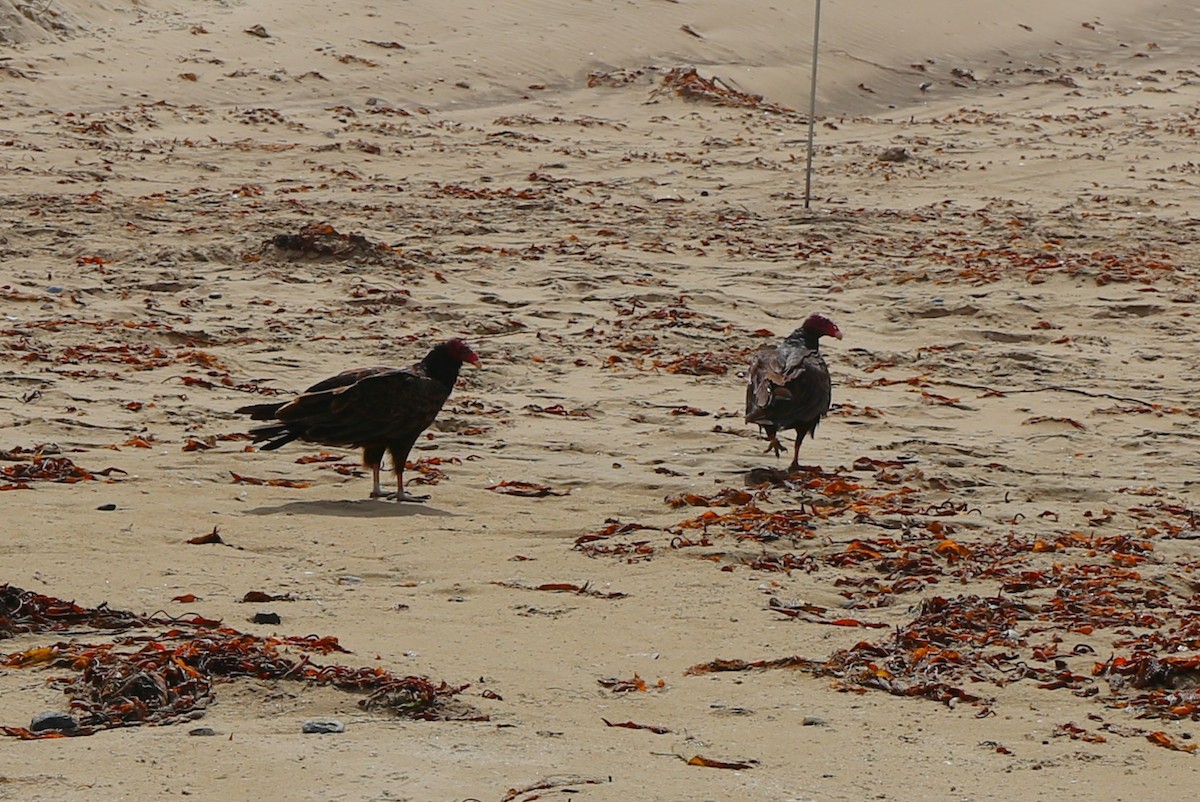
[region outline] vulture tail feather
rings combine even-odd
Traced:
[[[244,406],[235,410],[235,414],[241,414],[248,415],[254,420],[270,420],[274,419],[277,413],[284,403],[264,403]]]

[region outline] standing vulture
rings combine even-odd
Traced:
[[[452,391],[464,361],[479,366],[479,358],[462,339],[454,338],[434,347],[421,361],[405,369],[381,366],[348,370],[314,385],[289,402],[248,405],[235,411],[272,424],[250,430],[254,442],[267,441],[262,450],[274,450],[294,440],[363,450],[363,464],[374,472],[371,498],[385,497],[405,501],[423,501],[428,498],[404,493],[403,472],[408,455],[420,434],[431,425]],[[380,485],[381,464],[385,451],[391,454],[397,485],[395,493],[384,493]]]
[[[831,336],[841,340],[843,335],[835,323],[823,314],[813,314],[780,344],[759,350],[749,371],[746,398],[745,422],[760,424],[769,440],[768,450],[778,455],[784,450],[777,437],[778,429],[793,429],[796,433],[793,458],[789,471],[799,470],[798,450],[805,437],[813,435],[820,420],[829,411],[831,400],[831,381],[827,366],[819,351],[819,341],[822,336]]]

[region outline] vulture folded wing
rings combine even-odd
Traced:
[[[372,367],[349,370],[313,385],[305,391],[306,395],[352,385],[364,377],[394,369],[385,367]],[[293,406],[295,402],[275,402],[250,405],[237,408],[234,413],[248,415],[254,420],[273,420],[277,418],[282,410],[289,406]],[[310,413],[315,409],[317,405],[310,405],[306,411]]]
[[[792,402],[792,391],[788,384],[787,359],[791,349],[785,348],[763,348],[758,354],[750,368],[750,373],[746,387],[746,423],[772,423],[776,413]]]
[[[784,372],[785,364],[785,356],[779,348],[772,347],[761,350],[757,355],[748,375],[745,421],[750,422],[770,422],[770,410],[776,404],[788,400],[790,394],[786,386],[787,380]]]
[[[347,386],[303,395],[281,411],[280,418],[289,422],[294,421],[306,427],[306,439],[333,444],[360,445],[414,437],[431,424],[449,394],[448,390],[437,381],[408,370],[393,369],[370,374]]]
[[[374,366],[347,370],[334,376],[314,384],[304,392],[309,393],[316,393],[350,386],[367,377],[396,370],[398,369],[385,366]]]
[[[784,428],[789,428],[802,421],[816,421],[828,411],[831,401],[831,385],[828,370],[820,354],[806,348],[796,347],[781,347],[761,351],[751,369],[747,391],[747,422],[769,423]]]
[[[787,416],[791,421],[816,421],[827,413],[831,404],[831,382],[827,366],[819,353],[805,349],[797,349],[788,355],[784,371],[786,386],[789,392]]]

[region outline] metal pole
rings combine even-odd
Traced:
[[[805,209],[810,209],[813,158],[815,131],[815,120],[819,37],[821,6],[822,0],[816,0],[813,39],[811,77],[807,151],[807,158],[805,188]]]

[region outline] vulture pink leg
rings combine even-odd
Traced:
[[[377,463],[370,466],[372,470],[373,480],[373,488],[369,498],[379,498],[384,497],[391,498],[391,493],[384,493],[381,488],[380,475],[380,467]]]
[[[395,494],[388,494],[389,498],[394,498],[399,501],[404,502],[412,502],[421,503],[429,500],[430,496],[426,495],[416,496],[405,492],[403,485],[402,465],[398,464],[396,468],[397,490]]]

